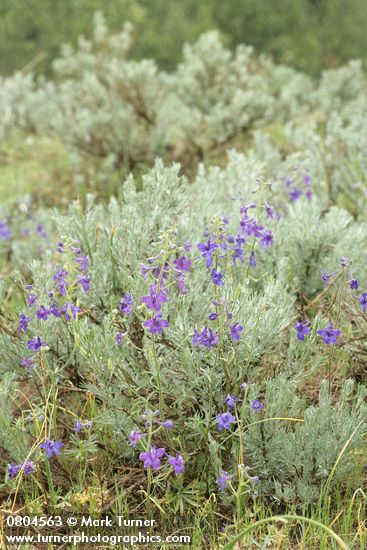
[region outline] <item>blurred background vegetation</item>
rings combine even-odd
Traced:
[[[252,44],[259,52],[272,55],[275,61],[291,65],[314,76],[322,69],[337,67],[352,58],[361,58],[365,63],[367,55],[367,0],[362,0],[131,0],[0,0],[0,74],[7,75],[27,67],[41,74],[50,75],[52,61],[58,54],[61,45],[66,42],[75,44],[79,35],[90,36],[93,28],[93,15],[96,10],[102,10],[111,29],[120,30],[123,21],[129,20],[135,25],[136,41],[132,56],[138,59],[147,57],[156,59],[163,69],[172,69],[180,59],[183,43],[195,41],[200,33],[215,28],[219,29],[226,44],[232,46],[241,43]]]

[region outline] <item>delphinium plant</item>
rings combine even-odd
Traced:
[[[123,204],[112,200],[108,209],[90,203],[86,213],[76,203],[64,217],[56,216],[59,229],[71,228],[73,234],[62,233],[49,252],[32,265],[32,280],[24,284],[24,305],[2,338],[6,368],[11,370],[15,362],[19,388],[32,384],[22,416],[10,406],[2,422],[3,446],[8,457],[6,477],[13,506],[17,498],[29,498],[27,487],[50,494],[49,507],[64,501],[72,505],[84,499],[94,511],[113,494],[114,467],[126,477],[133,466],[139,473],[140,503],[130,505],[144,508],[154,517],[167,505],[193,518],[200,503],[217,493],[217,505],[211,513],[229,516],[224,529],[228,536],[241,529],[249,507],[267,498],[277,512],[284,502],[297,508],[314,505],[326,490],[361,475],[360,447],[365,429],[365,392],[350,382],[342,384],[341,376],[347,361],[346,349],[352,349],[364,324],[356,326],[354,337],[346,327],[350,317],[364,319],[366,301],[358,268],[351,260],[336,258],[337,249],[323,265],[311,262],[302,282],[304,297],[290,284],[281,251],[296,205],[291,204],[279,216],[267,196],[269,190],[264,180],[246,203],[241,195],[229,197],[226,214],[217,214],[203,224],[196,220],[194,230],[181,205],[187,204],[195,217],[206,202],[206,192],[196,194],[193,204],[189,188],[179,190],[180,180],[177,173],[159,163],[145,179],[145,187],[136,195],[140,207],[147,208],[151,217],[138,219],[133,188],[128,183]],[[319,372],[325,377],[319,400],[315,395],[313,403],[297,395],[309,368],[312,377]],[[134,225],[149,228],[140,241],[130,240],[142,260],[138,262],[121,237]],[[352,225],[340,223],[339,243],[351,243],[356,234]],[[325,248],[333,242],[335,225],[330,233],[325,220],[312,238],[318,239],[321,228]],[[161,219],[151,206],[158,189],[167,208]],[[312,214],[306,196],[296,203],[303,202],[302,217]],[[17,402],[17,386],[4,388]],[[93,492],[84,494],[85,484],[93,482]],[[102,476],[100,486],[95,484],[95,474]],[[20,428],[23,437],[14,440]],[[316,287],[306,287],[315,279]]]
[[[40,82],[18,76],[0,83],[1,130],[4,137],[23,129],[64,143],[77,180],[102,193],[104,199],[83,193],[65,209],[36,209],[29,198],[0,208],[1,283],[0,288],[0,448],[5,512],[50,513],[76,511],[147,516],[175,532],[187,527],[194,548],[231,548],[236,543],[264,547],[325,549],[334,543],[345,549],[366,547],[365,505],[367,281],[365,275],[367,230],[364,205],[365,77],[358,62],[323,74],[319,82],[253,54],[253,49],[241,46],[233,53],[222,45],[216,32],[203,35],[194,45],[185,47],[182,63],[172,73],[161,72],[153,61],[135,61],[128,58],[133,33],[128,25],[119,35],[110,35],[102,17],[97,15],[93,39],[65,49],[55,65],[56,82]],[[120,175],[133,170],[123,182]],[[183,165],[169,163],[180,158]]]

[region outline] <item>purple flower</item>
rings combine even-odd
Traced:
[[[183,256],[176,259],[174,260],[174,264],[179,271],[183,271],[188,272],[192,264],[192,260],[186,259],[185,256]]]
[[[260,413],[263,408],[263,403],[257,399],[256,399],[251,402],[250,403],[250,408],[254,411]]]
[[[213,321],[217,319],[218,318],[218,314],[216,313],[211,313],[210,315],[209,313],[208,320],[209,320]]]
[[[64,249],[64,245],[60,240],[57,244],[57,251],[61,253],[63,253]]]
[[[333,325],[331,322],[326,329],[321,329],[317,330],[317,334],[322,337],[323,341],[324,341],[325,345],[331,344],[333,345],[337,343],[337,338],[341,333],[342,332],[338,329],[333,330]]]
[[[236,422],[236,418],[230,413],[228,412],[224,412],[226,413],[219,414],[217,415],[215,420],[217,424],[219,432],[220,431],[230,429],[231,425],[231,424]]]
[[[54,440],[47,439],[45,442],[40,445],[40,448],[44,449],[46,452],[46,458],[50,459],[53,455],[57,456],[61,456],[61,452],[60,449],[65,446],[62,442],[52,441]]]
[[[37,234],[44,238],[47,238],[47,233],[45,231],[43,224],[39,224],[36,226],[36,230]]]
[[[222,273],[221,273],[214,268],[213,267],[211,278],[212,276],[212,281],[214,285],[221,286],[225,285],[222,279]]]
[[[240,338],[240,332],[244,331],[243,330],[243,326],[238,323],[238,322],[233,325],[228,325],[229,329],[230,329],[231,339],[234,341],[238,341]]]
[[[132,307],[133,305],[132,295],[130,293],[126,293],[122,299],[120,303],[119,308],[122,312],[128,316],[130,316]]]
[[[77,306],[69,302],[67,302],[67,304],[62,307],[61,310],[65,315],[65,318],[69,321],[70,321],[72,317],[75,321],[76,320],[78,311],[79,312],[81,312],[81,309]]]
[[[236,265],[236,260],[239,260],[242,264],[244,261],[243,254],[244,254],[243,250],[241,246],[237,246],[234,250],[232,257],[233,264]]]
[[[335,272],[328,274],[324,271],[323,271],[321,275],[321,276],[323,283],[323,287],[326,288],[328,286],[330,278],[335,274]]]
[[[263,226],[258,225],[256,220],[252,218],[251,218],[246,214],[240,221],[240,230],[244,233],[248,235],[252,235],[256,238],[261,237],[262,235]]]
[[[143,264],[141,264],[140,271],[140,273],[144,279],[145,281],[147,278],[148,273],[152,270],[152,267],[147,266]]]
[[[266,247],[272,246],[273,242],[273,235],[271,231],[269,230],[264,230],[263,234],[260,240],[261,246],[264,248],[268,248]]]
[[[274,217],[274,210],[272,206],[267,203],[265,203],[265,207],[266,213],[268,218],[273,219]]]
[[[357,299],[358,297],[359,302],[362,307],[364,313],[366,313],[367,303],[367,294],[365,291],[360,297],[356,296]]]
[[[183,245],[184,250],[187,252],[189,252],[191,250],[192,246],[190,242],[191,241],[186,241]]]
[[[295,202],[297,200],[302,196],[303,192],[299,189],[295,187],[295,188],[291,190],[288,194],[291,202]]]
[[[141,300],[148,308],[158,312],[160,311],[163,303],[167,302],[166,290],[158,289],[156,285],[150,285],[150,295],[141,297]]]
[[[50,311],[55,317],[60,318],[61,316],[61,314],[56,304],[54,303],[53,303],[50,308]]]
[[[236,397],[229,394],[228,394],[224,401],[225,405],[226,403],[227,405],[230,410],[234,410],[235,408],[236,403],[241,401],[240,399]]]
[[[205,243],[198,243],[197,246],[198,248],[201,252],[201,256],[206,259],[206,267],[209,268],[212,264],[213,258],[213,254],[214,250],[218,248],[218,247],[217,243],[213,242],[210,241],[210,237],[209,237],[207,242]]]
[[[1,222],[0,223],[0,239],[5,240],[6,240],[10,239],[11,235],[11,233],[8,227],[7,222],[3,221]]]
[[[31,359],[29,358],[25,358],[21,361],[21,365],[24,366],[26,366],[28,368],[32,368],[32,366]]]
[[[260,478],[259,477],[255,475],[256,476],[252,476],[250,479],[253,484],[256,485],[260,482]]]
[[[21,332],[26,332],[28,328],[28,325],[31,320],[32,319],[23,314],[20,314],[19,319],[19,326],[18,330]]]
[[[157,421],[157,425],[158,424],[163,427],[167,429],[169,429],[173,428],[173,421],[171,420],[167,420],[162,422],[161,421]]]
[[[256,262],[255,253],[253,250],[250,252],[250,256],[248,257],[249,263],[251,268],[256,268]]]
[[[53,278],[54,281],[63,281],[67,277],[68,273],[66,270],[65,272],[61,266],[56,273]]]
[[[57,282],[58,288],[61,295],[64,296],[66,293],[66,288],[68,285],[66,278],[69,272],[65,271],[64,271],[62,267],[60,267],[55,275],[54,274],[53,280]]]
[[[185,467],[184,460],[181,454],[177,453],[175,457],[169,455],[168,462],[173,469],[174,469],[176,476],[182,473],[183,473]]]
[[[91,280],[88,276],[84,275],[77,280],[77,283],[82,286],[84,292],[86,293],[88,292],[90,288],[90,284]]]
[[[121,333],[122,332],[117,332],[115,338],[115,342],[117,346],[121,346],[123,342],[123,338],[127,335],[127,332]]]
[[[29,307],[33,307],[35,304],[38,298],[38,296],[36,294],[32,293],[30,294],[29,294],[27,302]]]
[[[41,320],[46,321],[51,313],[52,312],[48,309],[46,309],[42,304],[39,309],[36,311],[36,315],[39,320]]]
[[[351,278],[353,279],[350,279],[349,283],[349,287],[352,289],[358,289],[359,285],[359,283],[357,279]]]
[[[38,336],[33,339],[28,340],[27,345],[28,349],[37,352],[43,347],[47,345],[41,340],[42,339]]]
[[[153,269],[152,272],[153,275],[157,280],[160,279],[164,280],[167,279],[170,269],[168,265],[164,265],[166,266],[159,266]]]
[[[192,341],[194,345],[200,347],[204,346],[210,349],[218,344],[219,340],[218,333],[213,333],[212,330],[205,326],[200,333],[195,329],[194,334],[192,337]]]
[[[141,433],[134,430],[133,429],[130,433],[129,437],[130,445],[134,447],[136,446],[139,440],[146,436],[146,434],[145,433]]]
[[[25,475],[29,475],[34,472],[35,469],[35,465],[33,461],[27,461],[20,467],[23,467],[23,471]]]
[[[153,318],[148,320],[143,323],[143,327],[144,326],[150,329],[150,334],[162,333],[164,328],[168,327],[170,322],[166,321],[168,320],[162,319],[162,314],[158,314],[153,317]]]
[[[82,422],[78,419],[79,420],[76,420],[73,426],[73,430],[75,433],[79,433],[82,430],[83,426]]]
[[[294,182],[293,179],[289,177],[285,177],[284,180],[285,186],[288,188],[292,186]]]
[[[82,272],[85,272],[87,270],[89,261],[87,254],[77,258],[76,259],[75,261],[80,264],[80,268]],[[80,252],[81,251],[77,252],[80,253]]]
[[[304,341],[306,335],[310,334],[310,328],[308,327],[308,323],[307,323],[303,321],[300,321],[295,323],[294,328],[296,329],[297,333],[298,340],[303,341]]]
[[[257,208],[256,207],[256,203],[249,203],[248,205],[242,206],[240,208],[240,212],[241,214],[245,213],[246,214],[249,209]]]
[[[221,473],[221,474],[217,480],[216,481],[221,491],[225,491],[228,483],[233,476],[228,474],[226,471],[222,470]]]
[[[165,452],[165,448],[156,448],[154,445],[149,451],[143,452],[139,454],[139,460],[143,461],[145,469],[149,467],[155,470],[160,469],[161,465],[161,459]]]
[[[22,464],[14,465],[15,464],[10,464],[8,465],[8,469],[9,479],[11,480],[15,477],[21,468]]]
[[[310,185],[312,180],[312,179],[309,174],[305,174],[303,177],[303,181],[305,185]]]
[[[186,294],[187,291],[185,283],[185,279],[183,275],[181,274],[176,278],[180,294]]]

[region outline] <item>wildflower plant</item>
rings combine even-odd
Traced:
[[[128,25],[117,36],[110,35],[102,17],[97,15],[94,37],[65,50],[55,63],[56,81],[40,83],[21,75],[1,84],[0,111],[12,113],[3,130],[7,136],[13,125],[55,137],[66,146],[81,191],[79,199],[52,211],[25,202],[5,207],[0,214],[1,279],[0,284],[0,443],[6,506],[39,507],[40,513],[86,506],[100,513],[107,501],[115,512],[135,510],[177,525],[177,514],[218,534],[219,518],[229,518],[226,536],[282,508],[307,514],[318,506],[328,516],[327,523],[345,529],[333,507],[335,495],[353,493],[353,507],[362,490],[366,452],[366,345],[367,280],[365,276],[367,225],[362,195],[366,169],[361,143],[365,143],[365,78],[358,63],[322,74],[319,82],[254,55],[252,48],[225,49],[216,33],[207,33],[193,45],[184,47],[183,61],[172,73],[161,72],[153,61],[132,61],[128,56],[133,33]],[[12,87],[24,87],[24,93],[6,98]]]

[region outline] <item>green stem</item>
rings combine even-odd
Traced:
[[[238,542],[240,542],[243,537],[258,527],[267,523],[276,522],[280,522],[287,523],[288,520],[291,520],[299,522],[304,522],[314,526],[326,532],[330,537],[334,539],[343,550],[349,550],[347,545],[344,542],[332,529],[325,525],[313,519],[302,516],[294,515],[290,515],[286,514],[286,515],[273,516],[259,520],[246,528],[239,534],[223,547],[223,550],[232,550]]]

